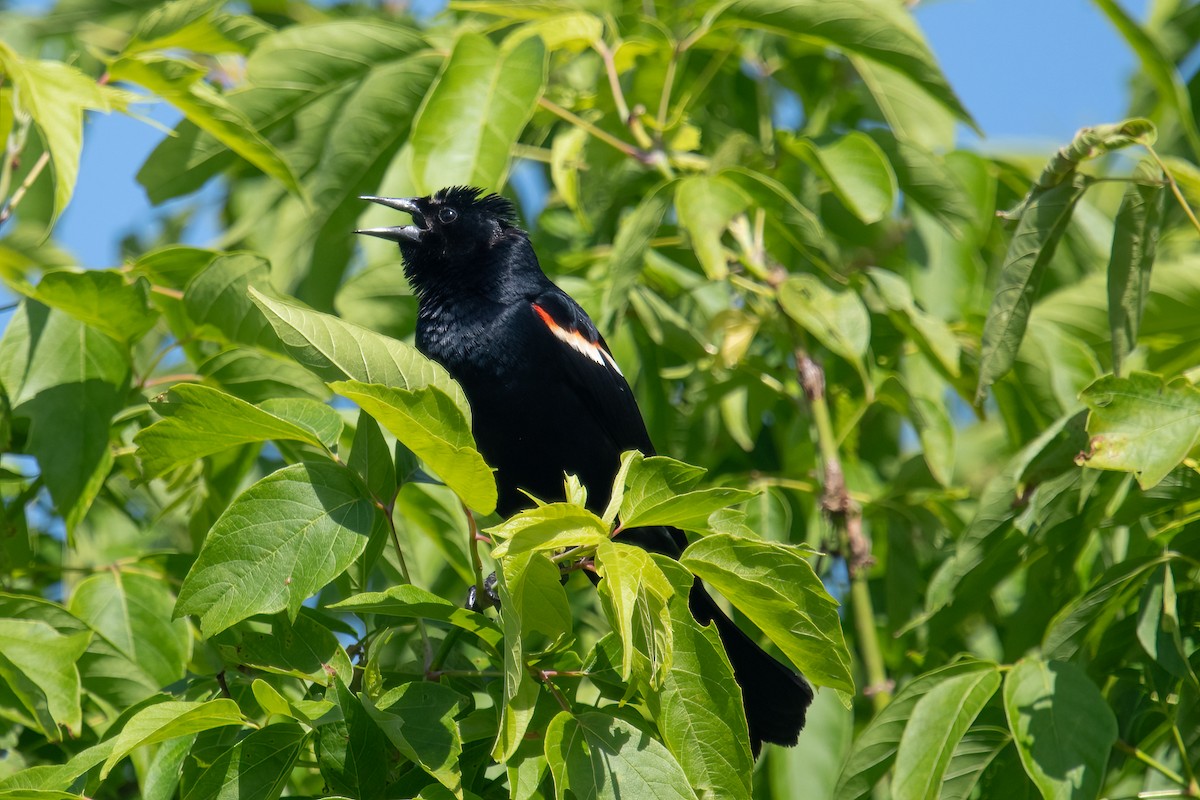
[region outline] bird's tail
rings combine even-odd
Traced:
[[[714,623],[732,666],[735,678],[741,689],[753,753],[757,757],[763,741],[789,746],[797,744],[798,735],[805,723],[806,711],[813,698],[813,690],[805,679],[762,649],[727,616],[697,580],[690,591],[689,604],[692,614],[701,624]]]

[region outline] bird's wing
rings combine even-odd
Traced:
[[[634,448],[652,456],[654,450],[632,390],[593,322],[574,300],[556,287],[537,296],[530,304],[539,328],[556,341],[560,367],[564,378],[578,397],[581,405],[607,433],[617,453]]]

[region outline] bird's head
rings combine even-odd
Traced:
[[[443,189],[428,197],[392,198],[368,196],[361,198],[410,214],[413,222],[409,225],[363,229],[355,232],[397,242],[404,260],[406,276],[419,295],[441,284],[452,284],[461,290],[471,283],[490,282],[489,267],[495,256],[507,250],[514,244],[528,241],[525,233],[516,226],[516,212],[511,202],[496,194],[485,194],[484,190],[475,187],[457,186]]]

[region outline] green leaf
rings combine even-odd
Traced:
[[[303,611],[292,621],[283,614],[271,617],[269,628],[260,624],[241,626],[211,641],[228,663],[244,667],[253,667],[268,673],[298,678],[322,686],[330,686],[335,679],[350,680],[354,675],[351,661],[332,630]]]
[[[73,737],[80,734],[82,721],[81,712],[80,677],[76,663],[88,647],[92,634],[86,631],[65,635],[40,620],[0,619],[0,676],[46,737],[56,742],[62,738],[58,726],[64,726]]]
[[[207,382],[230,394],[252,403],[258,403],[271,398],[302,397],[326,400],[331,394],[326,385],[307,370],[288,358],[272,356],[249,348],[239,348],[220,352],[198,365],[197,371]]]
[[[1004,681],[1004,705],[1017,749],[1026,772],[1047,800],[1094,800],[1102,787],[1110,751],[1117,739],[1117,720],[1104,697],[1083,671],[1072,663],[1026,659],[1017,663]]]
[[[1181,377],[1166,383],[1160,376],[1134,371],[1128,377],[1103,376],[1087,387],[1080,397],[1090,410],[1086,427],[1090,438],[1088,451],[1077,456],[1077,463],[1094,468],[1132,472],[1144,490],[1157,485],[1192,452],[1200,438],[1200,390]]]
[[[529,552],[499,560],[496,586],[501,599],[501,619],[504,635],[503,665],[504,673],[500,723],[491,758],[503,763],[512,759],[524,741],[536,711],[540,687],[529,671],[526,661],[526,640],[538,634],[544,638],[555,638],[570,629],[571,619],[565,593],[559,581],[557,568],[542,554]],[[533,614],[527,624],[524,615],[528,613]]]
[[[1131,118],[1118,123],[1096,125],[1080,129],[1068,144],[1056,151],[1022,200],[1012,209],[998,215],[1007,220],[1019,219],[1027,212],[1033,203],[1050,190],[1079,179],[1078,168],[1082,163],[1135,144],[1152,145],[1157,136],[1157,127],[1150,121],[1143,118]]]
[[[1155,662],[1179,679],[1190,680],[1194,686],[1198,680],[1189,662],[1189,654],[1182,637],[1176,587],[1170,563],[1166,563],[1156,570],[1144,587],[1140,597],[1137,631],[1138,641]]]
[[[1120,376],[1123,361],[1135,347],[1147,296],[1150,290],[1151,271],[1155,257],[1166,191],[1161,171],[1143,162],[1135,172],[1135,180],[1127,187],[1117,214],[1107,275],[1109,325],[1112,337],[1113,373]],[[1138,179],[1155,181],[1151,184],[1141,183]]]
[[[245,87],[226,95],[229,104],[248,119],[252,130],[268,132],[276,138],[276,129],[289,130],[291,122],[300,120],[333,129],[341,103],[352,102],[353,88],[367,81],[371,73],[412,55],[424,46],[422,39],[410,26],[366,18],[337,20],[289,26],[260,40],[245,62]],[[214,137],[201,131],[193,122],[185,119],[153,152],[137,175],[152,201],[156,203],[196,190],[236,159],[232,152]],[[373,131],[354,132],[354,142],[369,140]],[[343,152],[341,157],[353,161],[359,155],[355,152]],[[313,148],[312,154],[319,158],[325,148]],[[333,100],[330,110],[321,106]]]
[[[951,150],[954,145],[958,116],[944,105],[922,85],[903,71],[880,61],[857,55],[850,55],[849,60],[862,79],[884,118],[899,139],[908,144],[938,151]],[[893,165],[900,173],[900,168],[893,158]],[[867,131],[875,138],[876,131]]]
[[[868,312],[857,294],[849,290],[838,291],[828,287],[817,277],[808,274],[792,275],[778,289],[778,299],[785,313],[832,352],[850,361],[864,375],[862,361],[870,341],[871,326]]]
[[[918,87],[959,119],[973,125],[973,121],[952,90],[912,18],[907,12],[887,0],[738,0],[726,6],[717,19],[717,25],[744,25],[760,29],[810,45],[834,48],[890,67],[908,78],[912,87]]]
[[[251,689],[255,700],[267,715],[286,716],[309,725],[323,717],[337,705],[329,700],[300,700],[294,701],[284,698],[279,692],[263,679],[257,678],[252,682]]]
[[[1075,207],[1090,181],[1083,176],[1075,174],[1067,181],[1033,196],[1021,213],[1017,227],[1009,244],[993,300],[984,326],[979,380],[975,403],[981,402],[988,388],[1011,369],[1025,332],[1033,302],[1044,274],[1067,227]]]
[[[174,615],[198,614],[204,635],[208,637],[252,615],[286,610],[294,620],[303,602],[340,574],[362,553],[373,530],[382,523],[374,505],[357,480],[345,468],[332,463],[316,462],[290,465],[260,480],[240,495],[214,524],[180,591]]]
[[[871,795],[873,787],[888,770],[896,757],[900,742],[917,705],[923,698],[945,683],[996,673],[995,664],[971,660],[935,669],[916,678],[902,688],[888,705],[871,719],[855,740],[853,747],[841,770],[833,796],[837,800],[861,800]]]
[[[140,339],[157,321],[160,314],[149,305],[149,282],[140,278],[130,284],[118,271],[104,270],[91,270],[80,272],[62,270],[47,273],[29,296],[49,306],[66,312],[76,319],[124,343],[129,343]]]
[[[251,253],[241,252],[219,255],[187,282],[184,294],[184,306],[190,319],[200,328],[200,334],[218,341],[258,346],[268,349],[279,350],[278,341],[262,312],[252,304],[247,292],[252,287],[269,287],[271,279],[270,264],[262,257]]]
[[[960,363],[961,347],[955,335],[944,321],[918,307],[907,282],[897,274],[877,267],[873,267],[866,271],[871,283],[890,312],[889,316],[924,353],[949,377],[956,378],[960,375]]]
[[[836,601],[828,594],[799,549],[776,543],[738,538],[725,534],[712,534],[690,545],[681,558],[681,563],[720,592],[766,634],[812,682],[848,693],[854,692],[849,656],[843,637]]]
[[[701,800],[749,800],[754,762],[751,753],[740,691],[724,648],[713,626],[700,626],[690,613],[687,590],[677,593],[669,602],[672,649],[671,668],[666,671],[659,691],[644,692],[665,745],[678,761],[687,776],[689,784]],[[677,564],[658,561],[672,584],[688,586],[693,578]]]
[[[674,200],[680,226],[687,231],[698,260],[710,279],[723,279],[728,273],[727,258],[721,242],[723,234],[734,217],[745,210],[751,201],[737,185],[719,176],[690,176],[679,181],[675,187]]]
[[[709,519],[714,512],[745,501],[755,496],[756,492],[727,488],[693,489],[707,471],[664,456],[644,457],[641,453],[631,451],[623,454],[617,484],[612,495],[614,504],[618,499],[621,528],[668,525],[691,530],[707,531]]]
[[[278,797],[285,787],[305,743],[306,732],[296,723],[283,722],[269,725],[250,733],[203,768],[183,796],[183,800],[267,800]]]
[[[25,301],[12,316],[0,341],[0,382],[10,394],[13,417],[30,419],[26,453],[37,458],[42,478],[71,537],[98,494],[114,462],[109,440],[112,417],[124,406],[130,370],[128,349],[109,337],[62,312]]]
[[[599,322],[602,329],[611,329],[628,300],[628,293],[637,282],[642,271],[651,238],[660,226],[669,204],[669,198],[664,190],[666,185],[660,184],[646,194],[636,207],[620,221],[609,256],[605,287],[601,298]]]
[[[348,277],[342,285],[334,299],[334,306],[341,318],[356,320],[357,324],[392,338],[404,339],[416,329],[417,304],[399,266],[393,262],[371,266]]]
[[[248,291],[252,299],[262,310],[291,355],[305,367],[326,381],[352,380],[414,391],[429,386],[439,389],[451,399],[469,425],[470,410],[461,388],[440,365],[419,353],[414,347],[329,315],[283,301],[270,298],[252,288]]]
[[[292,192],[303,196],[303,191],[291,167],[271,143],[256,129],[251,121],[204,80],[206,70],[191,62],[149,53],[136,53],[120,57],[108,66],[110,78],[138,84],[176,107],[193,123]]]
[[[550,551],[573,547],[593,546],[609,540],[610,526],[592,513],[577,505],[566,503],[554,503],[529,509],[513,516],[500,525],[490,528],[485,531],[495,539],[503,540],[493,549],[492,556],[497,559],[529,551]]]
[[[532,114],[546,77],[546,51],[540,39],[530,38],[504,54],[487,37],[476,33],[466,33],[460,36],[441,74],[437,77],[412,127],[413,177],[421,195],[449,185],[470,185],[495,189],[504,184],[511,150]]]
[[[564,50],[573,53],[578,53],[592,43],[598,41],[603,34],[603,22],[597,14],[574,11],[568,11],[558,14],[554,14],[533,20],[517,28],[505,38],[502,47],[506,52],[530,37],[540,37],[549,52]]]
[[[1193,159],[1200,159],[1200,135],[1190,100],[1189,90],[1172,59],[1164,52],[1166,48],[1145,28],[1140,25],[1114,0],[1093,0],[1125,39],[1138,57],[1145,73],[1155,87],[1157,94],[1156,100],[1170,107],[1176,114],[1174,121],[1180,125],[1191,150]]]
[[[588,132],[581,128],[572,127],[556,134],[551,146],[550,176],[555,189],[564,203],[573,210],[579,211],[580,206],[579,195],[580,165],[584,163],[584,151],[588,141]]]
[[[1121,613],[1138,587],[1144,575],[1165,561],[1165,557],[1152,559],[1143,557],[1128,559],[1107,569],[1084,594],[1074,599],[1051,618],[1042,641],[1042,653],[1050,659],[1066,659],[1076,656],[1085,638],[1097,641],[1108,627],[1105,621]]]
[[[160,686],[167,686],[183,678],[192,651],[192,635],[185,621],[171,619],[175,598],[163,579],[139,572],[111,569],[87,577],[74,588],[68,608],[71,612],[111,642],[132,664],[136,664]]]
[[[177,384],[154,407],[165,418],[143,429],[135,436],[146,477],[154,477],[181,466],[191,464],[198,459],[236,446],[253,442],[290,440],[302,442],[324,449],[322,438],[308,426],[304,426],[212,388],[196,384]],[[303,401],[318,405],[316,401]]]
[[[881,220],[893,210],[898,193],[897,178],[879,145],[865,133],[854,131],[828,144],[819,144],[802,138],[786,137],[782,140],[785,147],[808,163],[828,183],[833,192],[848,210],[866,224],[872,224]]]
[[[368,592],[357,594],[329,606],[330,609],[361,614],[373,614],[408,619],[423,619],[443,622],[473,633],[493,649],[498,649],[504,636],[496,623],[481,613],[464,608],[416,586],[408,585],[391,586],[382,592]]]
[[[462,795],[462,774],[459,762],[462,750],[462,741],[455,719],[463,704],[463,697],[448,687],[424,681],[405,684],[387,692],[375,703],[363,696],[363,705],[367,713],[402,755],[417,764],[458,797]]]
[[[356,381],[339,381],[328,384],[332,390],[356,403],[392,434],[429,467],[469,506],[482,514],[492,513],[497,501],[496,483],[492,472],[476,449],[468,418],[462,414],[452,397],[436,386],[426,386],[412,390]]]
[[[53,787],[63,787],[72,785],[77,778],[104,761],[112,750],[114,742],[110,739],[75,753],[66,763],[53,765],[37,765],[0,779],[0,791],[9,793],[9,797],[21,797],[21,792],[54,791]],[[72,794],[71,799],[78,800],[78,794]]]
[[[336,693],[328,692],[329,696],[336,698],[344,719],[318,727],[317,752],[321,776],[325,779],[326,791],[338,792],[353,798],[383,798],[388,780],[388,771],[392,756],[387,739],[364,708],[362,702],[339,681],[336,685]]]
[[[1012,741],[1012,734],[1005,728],[976,725],[967,731],[959,743],[945,772],[940,792],[940,800],[969,800],[981,776],[993,761]]]
[[[689,786],[687,776],[663,745],[647,734],[624,721],[600,712],[587,712],[574,717],[564,710],[552,720],[546,732],[545,751],[554,780],[556,799],[563,800],[568,797],[616,800],[623,798],[654,798],[658,800],[695,800],[696,796]]]
[[[154,50],[181,49],[199,53],[212,54],[247,51],[247,44],[237,33],[247,33],[230,24],[231,17],[216,13],[225,4],[217,0],[173,0],[158,5],[140,19],[121,56]],[[258,35],[270,30],[261,23],[246,23],[251,18],[243,17],[238,21]]]
[[[325,403],[308,398],[282,397],[280,398],[269,398],[258,405],[261,409],[306,431],[315,439],[331,450],[336,447],[345,424],[340,413]]]
[[[914,204],[932,215],[957,237],[965,236],[974,226],[976,214],[974,203],[963,184],[968,176],[960,176],[947,160],[934,154],[930,148],[923,147],[883,129],[873,129],[867,133],[888,158],[905,202]]]
[[[392,448],[384,437],[378,423],[365,412],[360,411],[354,433],[350,454],[347,460],[348,467],[361,477],[373,497],[387,505],[393,502],[400,487]]]
[[[15,88],[14,96],[41,132],[54,172],[54,191],[50,225],[57,219],[71,198],[78,174],[82,142],[83,114],[85,110],[111,112],[113,103],[120,95],[114,90],[101,86],[74,67],[60,61],[23,59],[4,42],[0,42],[0,69]]]
[[[357,242],[346,234],[365,210],[359,195],[376,194],[390,163],[399,160],[397,152],[409,137],[414,117],[443,60],[435,51],[421,51],[407,58],[373,66],[338,103],[335,111],[311,108],[295,122],[305,128],[304,136],[291,144],[287,152],[291,161],[312,166],[305,174],[304,185],[312,201],[308,204],[295,197],[285,198],[275,211],[276,227],[267,252],[276,268],[277,286],[287,287],[317,307],[327,308],[344,276]],[[406,283],[393,269],[392,281],[402,288]],[[406,186],[393,188],[388,191],[416,192]],[[360,324],[369,324],[358,316],[349,315]]]
[[[170,739],[229,725],[243,725],[243,719],[236,703],[230,699],[223,698],[202,702],[180,701],[171,700],[154,704],[142,709],[129,718],[114,739],[112,752],[105,761],[100,773],[102,780],[116,764],[138,747],[159,743]]]
[[[602,577],[597,589],[609,601],[604,605],[611,625],[622,643],[621,678],[629,681],[637,667],[641,677],[655,692],[659,689],[672,664],[673,647],[669,603],[677,590],[648,552],[642,548],[617,542],[607,541],[596,547],[595,563],[597,573]]]
[[[925,693],[916,703],[900,740],[896,758],[892,792],[896,800],[938,800],[945,773],[962,738],[979,713],[1001,685],[1001,675],[994,665],[989,669],[981,669],[947,678]]]

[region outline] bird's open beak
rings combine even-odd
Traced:
[[[401,211],[411,214],[416,224],[412,225],[389,227],[384,227],[356,230],[355,233],[373,236],[395,242],[409,241],[420,242],[424,233],[429,229],[425,220],[419,209],[416,198],[391,198],[371,196],[361,196],[360,199],[374,202]]]

